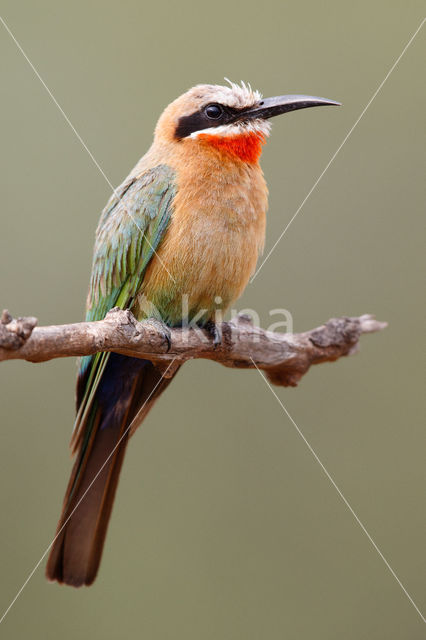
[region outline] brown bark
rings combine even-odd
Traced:
[[[231,322],[225,322],[218,326],[221,336],[221,343],[215,347],[212,338],[207,332],[190,328],[173,328],[167,338],[161,324],[150,321],[138,322],[128,310],[112,309],[102,321],[40,327],[36,327],[37,319],[32,317],[13,319],[7,311],[3,312],[0,322],[0,360],[22,359],[33,362],[40,362],[61,357],[89,355],[101,351],[114,351],[130,356],[140,357],[167,364],[175,358],[175,366],[193,358],[211,359],[227,367],[240,368],[258,368],[264,370],[270,381],[281,386],[295,386],[312,365],[332,361],[355,352],[361,335],[382,330],[387,326],[370,315],[332,319],[322,326],[306,332],[295,334],[274,333],[254,326],[248,316],[239,316]]]

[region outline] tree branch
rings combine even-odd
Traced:
[[[32,317],[13,319],[7,311],[3,312],[0,321],[0,360],[22,359],[32,362],[40,362],[61,357],[90,355],[100,351],[113,351],[129,356],[149,359],[165,366],[175,359],[173,370],[188,359],[199,358],[214,360],[227,367],[240,368],[252,368],[256,366],[264,371],[271,382],[284,386],[295,386],[312,365],[332,361],[357,351],[359,339],[362,334],[379,331],[387,327],[386,323],[377,321],[370,315],[332,319],[318,328],[300,334],[286,334],[267,331],[253,325],[249,316],[240,315],[230,322],[224,322],[218,326],[221,336],[221,343],[216,347],[207,331],[191,328],[172,328],[168,337],[161,324],[150,320],[138,322],[130,311],[116,308],[108,313],[104,320],[63,325],[36,327],[37,319]]]

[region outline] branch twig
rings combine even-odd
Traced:
[[[61,357],[90,355],[100,351],[114,351],[125,355],[149,359],[161,363],[167,363],[175,357],[177,365],[194,358],[202,358],[216,361],[227,367],[240,368],[253,368],[253,362],[266,373],[272,383],[284,386],[295,386],[312,365],[332,361],[357,351],[359,339],[362,334],[380,331],[388,325],[370,315],[332,319],[318,328],[300,334],[285,334],[266,331],[253,325],[249,317],[241,315],[230,322],[224,322],[218,327],[222,337],[221,344],[215,347],[212,338],[207,332],[188,328],[175,328],[170,330],[170,341],[165,336],[160,324],[150,321],[138,322],[130,311],[115,308],[102,321],[40,327],[36,327],[37,319],[32,317],[13,319],[7,311],[3,312],[0,321],[0,360],[22,359],[33,362],[40,362]]]

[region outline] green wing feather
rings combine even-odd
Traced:
[[[140,176],[128,178],[115,192],[104,209],[97,229],[90,285],[87,304],[86,321],[102,320],[109,310],[117,306],[124,309],[131,307],[141,285],[147,266],[163,238],[171,217],[173,201],[176,192],[175,173],[168,165],[159,165]],[[77,414],[72,441],[74,451],[84,434],[83,449],[89,442],[92,430],[91,417],[95,415],[94,396],[108,359],[109,353],[100,353],[81,358],[77,391]]]

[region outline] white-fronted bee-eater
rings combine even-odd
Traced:
[[[266,99],[248,86],[230,83],[230,86],[197,85],[171,103],[162,114],[156,127],[153,144],[113,195],[103,212],[97,229],[86,317],[88,321],[101,320],[112,307],[131,310],[138,320],[153,317],[165,330],[182,325],[183,296],[189,321],[195,317],[199,326],[208,326],[215,335],[214,320],[218,310],[224,312],[244,291],[264,245],[267,187],[258,161],[270,129],[269,119],[280,114],[309,107],[339,104],[322,98],[302,95],[285,95]],[[72,443],[76,458],[67,489],[55,540],[51,549],[46,572],[49,579],[75,586],[91,585],[97,574],[120,471],[129,437],[140,424],[158,397],[170,382],[171,376],[163,377],[163,370],[149,360],[127,357],[112,352],[81,358],[77,386],[77,414]]]

